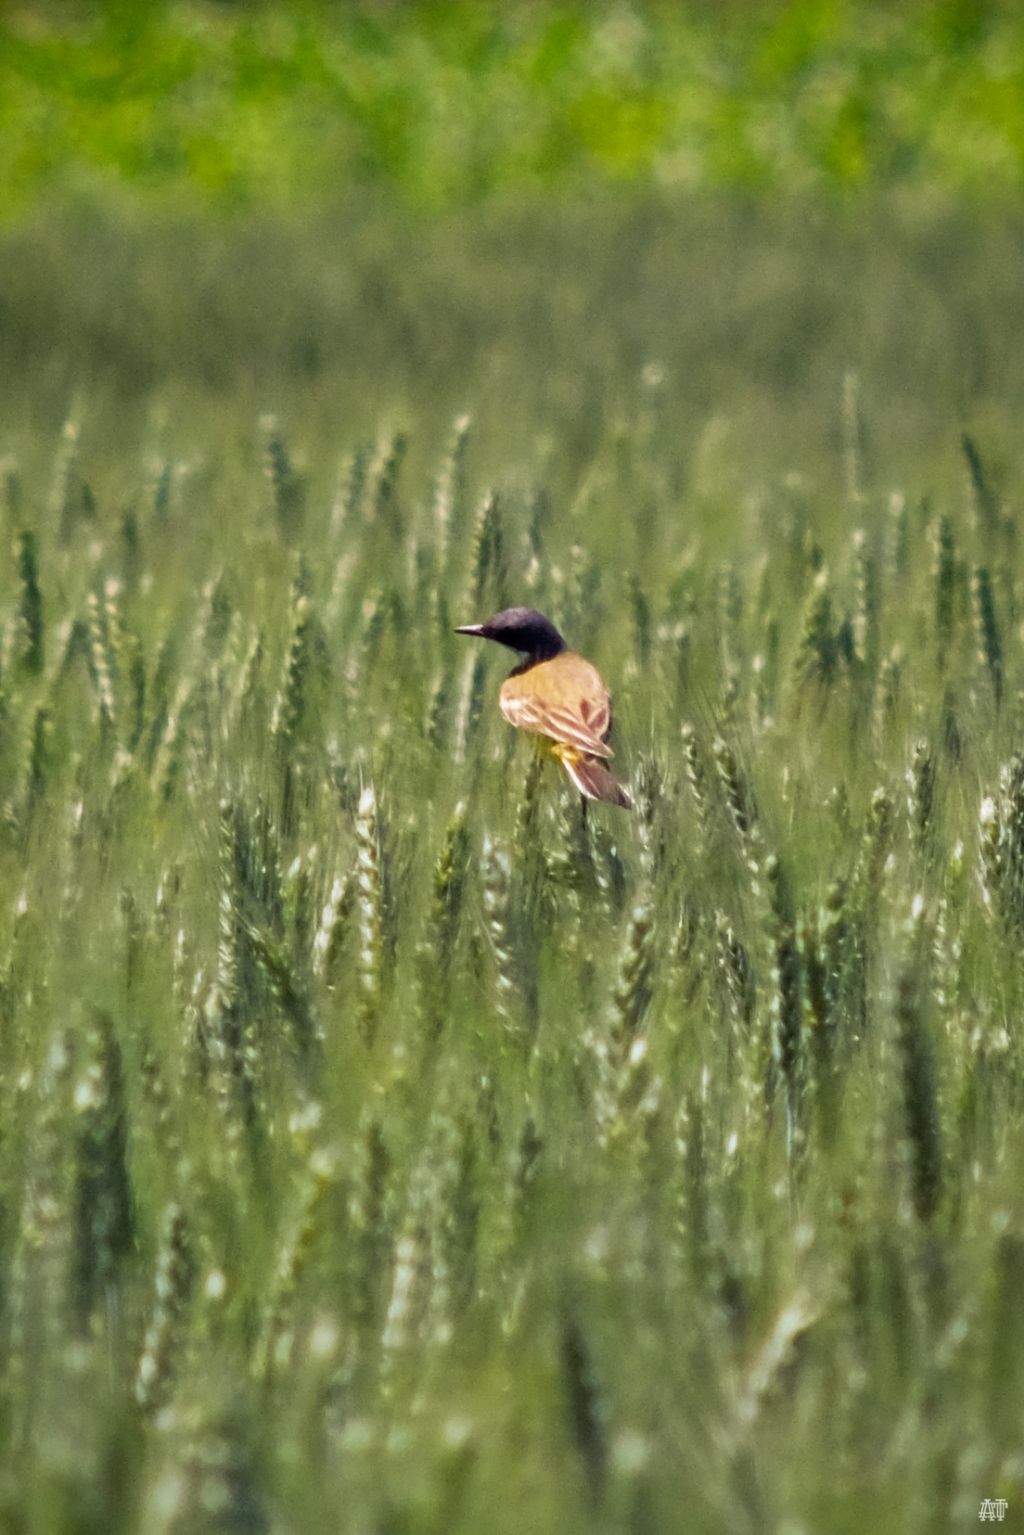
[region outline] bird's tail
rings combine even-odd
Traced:
[[[569,748],[556,748],[556,754],[575,786],[586,798],[601,801],[627,809],[632,809],[632,802],[626,790],[600,760]]]

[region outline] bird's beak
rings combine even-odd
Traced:
[[[465,635],[476,637],[486,637],[484,633],[484,625],[480,624],[472,624],[458,627],[457,627],[454,632]]]

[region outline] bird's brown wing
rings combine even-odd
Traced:
[[[607,742],[612,726],[612,712],[610,696],[602,684],[600,697],[581,699],[581,713],[590,732],[602,741]]]
[[[610,758],[613,754],[604,738],[610,730],[611,718],[609,695],[596,669],[582,658],[569,652],[508,677],[501,688],[500,705],[504,717],[514,726],[541,735],[595,757]]]

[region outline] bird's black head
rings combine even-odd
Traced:
[[[564,639],[549,619],[535,610],[521,607],[516,607],[499,612],[484,622],[458,627],[457,633],[491,639],[534,659],[542,660],[554,657],[567,648]]]

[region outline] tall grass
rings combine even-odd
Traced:
[[[373,372],[346,354],[312,382],[310,416],[276,330],[259,403],[227,354],[210,418],[183,348],[176,381],[132,404],[102,372],[35,422],[5,395],[0,773],[0,1422],[0,1522],[24,1531],[441,1530],[933,1531],[976,1518],[982,1497],[1022,1503],[1024,1333],[1014,1312],[1022,1265],[1024,781],[1020,747],[1018,463],[999,404],[1015,397],[1012,360],[989,382],[967,443],[943,413],[944,387],[920,360],[875,354],[871,377],[847,378],[840,336],[811,354],[815,384],[782,383],[774,407],[807,456],[786,474],[754,443],[732,453],[681,382],[609,320],[503,415],[491,368],[507,383],[549,356],[539,329],[519,337],[493,294],[500,337],[485,358],[467,326],[453,408],[417,370],[437,317],[410,310],[404,411],[383,385],[369,410],[326,412],[332,379],[348,402]],[[590,807],[499,718],[495,695],[508,658],[450,631],[510,599],[547,610],[601,667],[615,694],[617,768],[634,790],[634,813]],[[753,422],[751,379],[766,357],[755,336],[716,366],[706,410]],[[595,315],[594,276],[554,262],[537,302]],[[934,408],[931,460],[915,454],[894,398],[909,376]],[[633,305],[633,277],[600,248],[605,303]],[[817,279],[784,231],[773,250],[792,288]],[[26,397],[54,402],[54,380],[22,357]],[[142,240],[133,259],[155,293],[164,256]],[[122,325],[116,286],[101,287],[104,324]],[[415,286],[398,248],[380,259]]]

